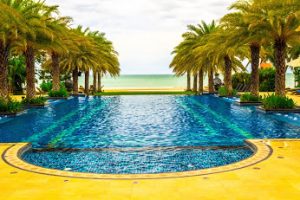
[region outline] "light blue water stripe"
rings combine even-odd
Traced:
[[[76,115],[82,111],[80,110],[82,110],[86,109],[89,105],[90,104],[86,104],[78,110],[77,109],[72,112],[70,112],[51,125],[47,127],[47,128],[42,131],[31,136],[26,140],[34,143],[35,142],[41,141],[40,140],[41,138],[47,135],[52,132],[57,128],[62,125],[67,121]],[[95,103],[92,105],[93,106]]]
[[[178,99],[174,100],[183,108],[184,108],[184,110],[190,114],[196,119],[198,123],[205,127],[206,130],[212,135],[218,135],[218,134],[209,124],[204,117],[203,117],[196,112],[195,112],[181,101]]]
[[[49,142],[49,146],[53,148],[56,147],[57,143],[61,141],[63,137],[65,137],[68,135],[72,135],[76,130],[80,129],[81,125],[88,122],[91,118],[95,115],[107,105],[111,100],[104,102],[99,106],[91,110],[79,120],[73,123],[72,126],[64,130],[60,133],[54,138]]]
[[[220,114],[214,111],[207,106],[199,102],[194,99],[189,100],[194,104],[198,106],[202,109],[206,111],[212,115],[217,119],[222,122],[229,128],[233,130],[239,134],[243,135],[244,137],[250,139],[248,138],[253,138],[253,135],[247,132],[242,129],[234,122],[227,119]]]

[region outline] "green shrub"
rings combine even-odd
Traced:
[[[218,92],[219,96],[229,96],[228,93],[227,89],[223,86],[219,88]],[[233,91],[232,96],[236,96],[237,94],[237,90],[233,89]]]
[[[37,97],[30,99],[26,99],[26,98],[22,100],[22,103],[26,105],[26,104],[37,105],[44,105],[46,103],[47,99],[45,97],[39,96],[41,97]]]
[[[295,108],[296,105],[293,99],[289,98],[285,96],[277,96],[273,94],[274,95],[270,95],[263,99],[263,107],[266,109],[291,109]]]
[[[13,113],[18,112],[22,110],[22,104],[20,102],[14,101],[13,100],[9,98],[10,99],[6,99],[0,98],[0,112],[7,113]]]
[[[259,102],[263,99],[261,97],[255,96],[250,93],[246,93],[242,95],[241,94],[240,101],[243,102]]]
[[[45,92],[50,92],[52,89],[52,82],[47,82],[43,81],[40,85],[41,90]]]
[[[276,72],[274,68],[266,68],[268,69],[264,69],[260,70],[260,91],[263,92],[268,92],[275,91],[275,74]]]
[[[249,85],[250,83],[251,75],[249,73],[245,72],[240,72],[242,73],[236,73],[232,76],[232,80],[233,88],[237,88],[239,84]]]
[[[48,94],[50,97],[68,97],[69,95],[65,87],[61,87],[60,90],[56,91],[51,90]]]
[[[267,68],[265,69],[261,69],[259,73],[260,79],[260,91],[263,92],[270,92],[275,90],[275,69],[271,68]],[[233,75],[232,80],[233,88],[237,88],[239,84],[248,85],[251,83],[251,76],[249,73],[245,72],[240,72],[242,73],[237,73]]]

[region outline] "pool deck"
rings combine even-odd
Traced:
[[[207,174],[197,174],[193,176],[146,179],[133,178],[131,179],[99,179],[79,178],[51,175],[36,173],[34,167],[28,166],[27,171],[19,164],[17,147],[23,145],[17,144],[0,144],[0,151],[2,155],[0,162],[0,199],[100,199],[109,200],[120,199],[124,200],[129,199],[157,199],[174,200],[181,199],[185,200],[208,199],[252,199],[274,199],[278,200],[289,199],[299,199],[300,195],[300,140],[254,140],[258,145],[257,152],[260,156],[269,155],[258,162],[235,169],[226,171],[224,166],[222,172]],[[267,146],[270,151],[262,149]],[[19,166],[13,167],[12,162],[17,165]],[[239,163],[234,164],[238,167]]]

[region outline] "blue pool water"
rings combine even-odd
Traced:
[[[102,173],[151,173],[189,170],[188,166],[198,169],[227,164],[248,157],[252,153],[247,149],[241,149],[245,139],[258,138],[300,138],[300,114],[283,115],[277,114],[264,114],[257,111],[255,107],[241,107],[234,105],[231,99],[226,100],[210,96],[116,96],[114,97],[92,97],[88,98],[80,97],[64,101],[53,101],[46,109],[33,109],[15,118],[6,118],[0,119],[0,142],[31,142],[34,149],[47,149],[47,151],[33,151],[24,155],[24,159],[35,164],[47,167],[59,169],[69,168],[76,171],[82,171]],[[229,149],[218,149],[213,150],[193,149],[193,147],[237,147]],[[109,170],[109,165],[102,164],[112,158],[117,165]],[[157,150],[166,147],[170,147],[168,151]],[[145,148],[151,149],[151,151],[138,151]],[[194,161],[199,164],[190,163]],[[135,163],[140,163],[139,167]],[[126,149],[130,149],[129,153]]]

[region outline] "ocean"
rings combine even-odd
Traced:
[[[110,77],[107,76],[102,78],[102,84],[104,87],[104,89],[144,89],[148,88],[163,89],[182,89],[186,88],[186,78],[185,76],[181,77],[177,77],[173,75],[122,75],[118,77],[114,78]],[[286,87],[293,88],[294,88],[294,75],[291,73],[287,73],[286,77]],[[79,84],[84,87],[84,75],[82,75],[79,79]],[[90,81],[90,85],[92,85],[93,81],[93,79],[91,75]],[[208,78],[207,80],[207,76],[204,81],[205,81],[205,86],[207,86]]]

